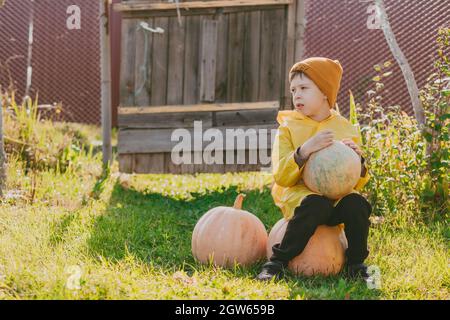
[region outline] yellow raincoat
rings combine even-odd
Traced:
[[[295,110],[291,110],[279,111],[277,120],[280,125],[275,139],[272,151],[272,169],[275,182],[272,188],[272,195],[276,204],[281,210],[285,219],[291,219],[294,213],[294,209],[299,206],[304,197],[311,194],[317,194],[306,187],[302,179],[303,165],[300,169],[294,159],[294,154],[297,148],[302,145],[311,137],[320,131],[327,130],[333,130],[335,140],[341,140],[345,138],[350,138],[359,146],[361,146],[360,136],[357,128],[335,110],[331,108],[331,115],[326,119],[319,122],[312,119]],[[357,193],[362,189],[369,179],[369,174],[367,169],[365,176],[360,178],[352,193]],[[335,207],[341,199],[337,199],[334,204]]]

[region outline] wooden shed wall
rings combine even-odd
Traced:
[[[142,173],[157,172],[186,173],[260,170],[261,164],[198,164],[176,165],[172,163],[170,150],[156,148],[155,140],[167,135],[167,129],[184,127],[191,128],[194,120],[203,121],[206,127],[217,128],[222,131],[228,128],[262,128],[270,130],[277,127],[275,118],[278,108],[291,108],[291,101],[287,81],[287,73],[290,67],[302,54],[303,0],[288,1],[280,0],[280,3],[262,6],[254,5],[243,7],[208,8],[197,10],[182,10],[180,19],[175,10],[165,11],[123,11],[120,104],[118,115],[119,131],[119,162],[121,171]],[[204,113],[168,114],[166,108],[163,115],[144,111],[149,108],[184,105],[194,107],[207,104],[219,106],[210,116]],[[155,33],[144,31],[141,26],[144,21],[152,29],[163,28],[165,33]],[[227,106],[242,104],[242,110],[226,111]],[[270,154],[271,144],[264,148]],[[249,150],[245,150],[245,158],[249,156]],[[165,149],[172,143],[165,142]],[[220,111],[220,106],[225,106],[224,111]],[[242,151],[234,150],[235,154]]]
[[[181,16],[181,27],[177,17],[161,17],[142,19],[124,19],[122,29],[124,39],[122,61],[121,106],[153,106],[187,104],[196,104],[204,101],[213,102],[250,102],[279,100],[283,98],[285,81],[284,64],[286,51],[286,9],[278,9],[224,14],[217,16]],[[207,74],[207,81],[201,82],[201,60],[211,58],[211,54],[215,54],[213,63],[215,74]],[[217,42],[202,43],[203,36],[208,40],[207,27],[213,26],[209,21],[215,21]],[[138,25],[143,21],[153,28],[159,27],[165,30],[164,34],[145,32]],[[209,95],[207,99],[199,93],[207,83],[211,80],[214,84],[213,89],[206,90]]]

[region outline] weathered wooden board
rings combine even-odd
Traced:
[[[122,26],[121,61],[121,70],[120,93],[120,101],[121,105],[126,106],[130,106],[135,105],[134,95],[135,89],[135,55],[136,57],[135,39],[137,23],[137,20],[126,19],[122,22]]]
[[[199,53],[200,31],[201,21],[203,17],[199,16],[190,16],[186,18],[186,32],[185,47],[184,80],[183,103],[186,104],[195,104],[199,103],[199,63],[200,57]]]
[[[267,125],[234,126],[207,128],[199,125],[193,128],[183,128],[175,129],[171,128],[163,129],[123,129],[119,130],[118,139],[118,154],[133,153],[171,152],[182,141],[187,143],[193,151],[201,151],[212,142],[202,139],[206,128],[209,135],[223,138],[218,149],[228,150],[233,149],[257,149],[259,148],[270,149],[273,137],[270,132],[278,127],[275,123]],[[259,140],[265,134],[266,145],[259,145]],[[245,137],[242,147],[237,143],[237,139]],[[191,139],[186,142],[185,139]]]
[[[191,112],[205,112],[228,111],[250,110],[263,109],[274,109],[280,107],[279,101],[264,101],[262,102],[232,103],[199,104],[191,105],[162,106],[146,107],[119,107],[119,114],[123,115],[126,114],[143,114],[150,113],[154,114],[159,113],[168,113]]]
[[[215,90],[215,96],[216,102],[227,102],[227,90],[228,74],[227,69],[228,65],[227,61],[228,57],[227,46],[228,48],[228,25],[229,15],[221,14],[217,17],[218,30],[217,47],[216,69]]]
[[[214,8],[232,7],[255,6],[285,5],[290,3],[294,0],[235,0],[233,1],[201,1],[179,2],[178,7],[175,2],[171,3],[164,2],[158,3],[135,1],[130,1],[127,3],[119,3],[114,5],[114,10],[123,12],[128,11],[157,11],[176,10],[177,8],[189,10],[191,9]]]
[[[220,126],[233,126],[259,124],[266,124],[275,123],[278,109],[270,109],[268,110],[252,110],[230,111],[207,112],[191,113],[148,114],[132,114],[120,115],[119,120],[119,128],[189,128],[193,127],[195,121],[201,121],[204,128]]]
[[[261,23],[262,29],[260,67],[259,100],[263,101],[279,99],[283,96],[282,87],[282,69],[284,71],[283,61],[282,56],[284,51],[283,44],[283,26],[285,22],[284,16],[285,12],[284,10],[274,10],[272,11],[264,11],[261,15],[262,22]]]
[[[242,125],[263,124],[267,124],[276,123],[276,117],[279,109],[268,109],[266,110],[248,110],[230,111],[216,112],[214,117],[213,126],[237,126]]]
[[[279,109],[279,102],[260,102],[260,103],[210,105],[176,106],[154,107],[136,107],[120,108],[118,118],[119,128],[184,128],[193,127],[194,121],[202,121],[203,127],[213,127],[220,126],[268,124],[276,122],[276,116]]]
[[[168,30],[169,24],[169,18],[165,17],[154,18],[154,27],[163,29],[165,33],[154,33],[153,38],[152,54],[153,58],[152,61],[151,84],[151,105],[165,105],[167,102],[167,90],[168,68],[168,60],[169,52],[168,54],[169,34]]]
[[[200,61],[200,101],[205,102],[215,102],[215,87],[216,65],[217,43],[217,21],[208,19],[202,21],[202,28]]]
[[[169,19],[169,28],[168,73],[167,98],[167,104],[170,105],[183,104],[183,91],[184,69],[185,44],[186,22],[185,17],[181,17],[181,27],[176,16]]]
[[[149,159],[147,155],[143,154],[135,154],[133,157],[133,164],[136,169],[141,173],[147,173],[145,172],[152,173],[150,172],[159,173],[163,173],[165,170],[165,154],[161,153],[151,154],[151,161],[148,161]]]
[[[282,5],[262,6],[250,6],[236,7],[214,8],[204,8],[192,10],[184,10],[180,11],[180,16],[184,17],[191,16],[217,16],[223,14],[241,13],[245,12],[264,11],[270,11],[280,9],[285,9],[286,5]],[[127,19],[135,19],[157,17],[174,17],[178,16],[177,11],[175,10],[164,10],[162,11],[128,11],[122,12],[122,18]]]
[[[186,128],[193,127],[194,121],[202,121],[203,125],[209,127],[213,126],[213,112],[201,112],[199,113],[165,113],[157,114],[159,113],[138,114],[140,113],[132,114],[119,115],[118,119],[119,121],[119,128],[181,128],[185,127]]]
[[[151,75],[151,66],[150,62],[152,61],[152,47],[153,33],[150,32],[141,27],[137,22],[135,32],[135,46],[136,50],[135,57],[135,71],[134,94],[135,96],[134,101],[136,105],[150,105]],[[152,29],[153,25],[153,19],[148,19],[145,21]]]
[[[146,154],[119,154],[119,171],[125,173],[160,173],[183,174],[206,173],[218,173],[237,172],[260,171],[269,167],[269,165],[260,163],[256,164],[208,164],[204,163],[200,164],[173,164],[170,153],[148,153]],[[244,158],[249,159],[250,155],[249,151],[245,151]],[[267,155],[269,158],[272,150],[267,150]],[[235,157],[237,156],[237,152],[235,152]]]
[[[260,61],[260,44],[262,35],[260,34],[261,26],[261,12],[258,11],[245,13],[245,29],[244,44],[243,71],[242,69],[243,77],[243,86],[242,101],[259,101],[259,83]]]
[[[244,46],[245,32],[244,34],[245,13],[229,14],[228,55],[228,71],[227,102],[239,102],[243,101],[242,96],[243,90],[243,72]]]

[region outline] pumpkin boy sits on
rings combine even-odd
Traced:
[[[368,257],[367,241],[370,222],[369,218],[372,208],[368,201],[357,192],[366,184],[369,178],[360,147],[359,132],[350,122],[333,109],[337,96],[343,71],[339,61],[320,57],[312,57],[297,63],[292,67],[289,74],[290,86],[295,110],[280,111],[277,118],[280,124],[273,148],[272,163],[275,183],[271,192],[275,203],[281,210],[285,218],[289,220],[282,242],[273,246],[273,254],[257,277],[258,280],[269,280],[275,277],[279,277],[292,259],[301,253],[319,225],[337,225],[344,223],[348,246],[346,253],[346,271],[348,276],[368,279],[367,268],[363,261]],[[308,189],[302,179],[302,172],[305,164],[310,155],[332,144],[334,140],[340,140],[354,150],[361,158],[361,172],[359,180],[353,192],[335,201],[327,198]]]

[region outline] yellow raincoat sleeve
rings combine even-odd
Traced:
[[[369,171],[366,164],[364,164],[364,165],[366,169],[365,175],[359,179],[354,189],[357,191],[360,191],[367,183],[370,178]],[[361,148],[362,146],[360,137],[359,133],[359,129],[358,132],[356,136],[352,137],[352,140]]]
[[[289,129],[285,126],[281,125],[278,129],[278,132],[275,138],[272,156],[273,175],[276,184],[282,187],[291,187],[297,184],[301,177],[304,166],[300,168],[295,161],[294,156],[296,149],[293,145],[292,142]]]

